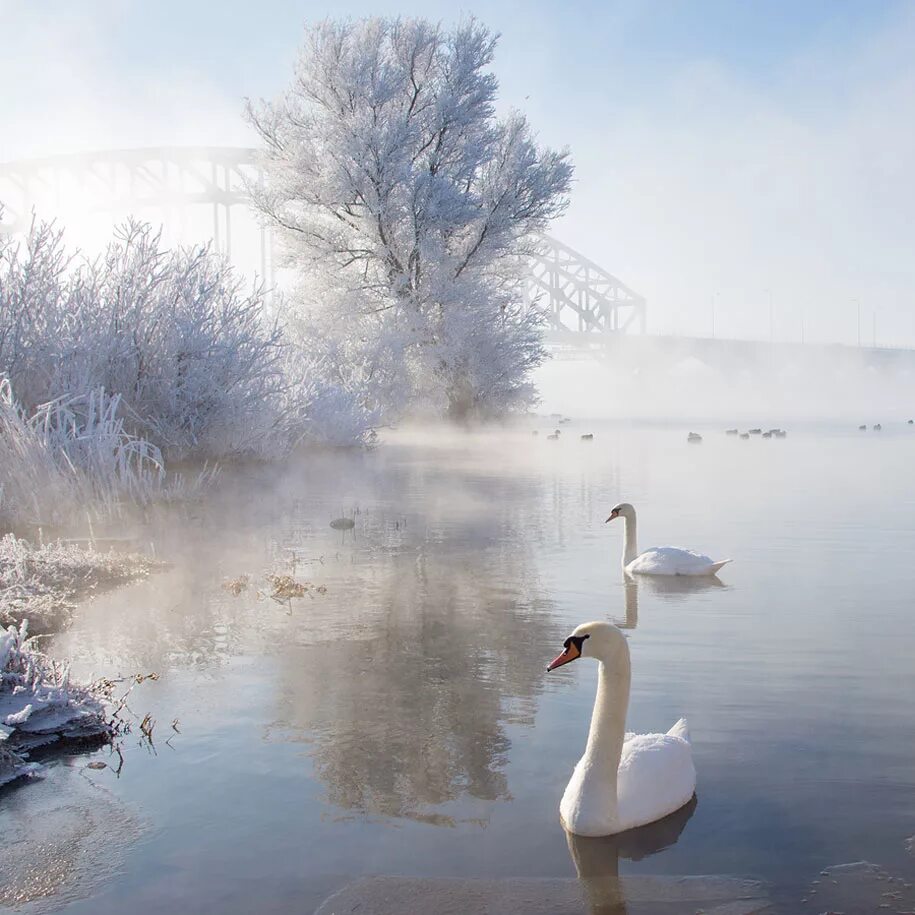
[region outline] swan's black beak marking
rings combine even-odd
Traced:
[[[582,645],[585,639],[589,638],[589,634],[582,636],[571,636],[564,641],[564,651],[553,660],[547,667],[547,671],[549,672],[580,657],[582,653]]]

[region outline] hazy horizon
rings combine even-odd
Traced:
[[[494,65],[502,106],[523,109],[546,144],[570,147],[577,171],[571,207],[551,231],[646,297],[650,333],[710,336],[727,337],[792,341],[856,343],[859,302],[862,343],[915,346],[915,312],[910,306],[915,272],[912,166],[915,126],[900,114],[910,109],[915,92],[915,8],[901,2],[785,4],[575,3],[560,12],[543,3],[524,6],[494,1],[464,8],[502,34]],[[256,145],[241,115],[243,97],[275,97],[288,84],[305,19],[399,13],[453,21],[460,14],[444,4],[346,2],[337,5],[269,0],[252,13],[242,4],[225,5],[217,16],[203,6],[91,0],[77,11],[57,1],[39,8],[17,0],[0,0],[0,19],[17,40],[7,61],[8,84],[18,88],[0,97],[0,161],[92,149],[175,144]]]

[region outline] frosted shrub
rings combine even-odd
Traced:
[[[16,401],[8,379],[0,378],[0,523],[8,528],[29,524],[57,524],[76,514],[103,516],[112,514],[121,502],[145,504],[169,496],[169,486],[161,454],[155,446],[127,432],[118,416],[119,399],[99,390],[84,397],[62,398],[43,405],[28,418]]]
[[[103,256],[88,263],[68,256],[59,230],[36,221],[21,244],[0,236],[0,370],[10,381],[18,403],[14,405],[8,384],[3,390],[5,423],[17,431],[7,449],[45,454],[31,471],[24,457],[6,474],[6,503],[28,501],[30,490],[43,478],[52,492],[68,459],[77,469],[81,485],[98,486],[100,496],[144,501],[164,472],[162,460],[281,456],[300,442],[361,443],[375,419],[364,384],[336,369],[328,351],[268,317],[263,287],[244,289],[242,280],[205,246],[163,250],[160,235],[147,225],[131,222],[121,227]]]
[[[80,318],[71,324],[55,382],[56,393],[86,390],[88,386],[100,386],[123,397],[136,430],[158,444],[168,456],[180,458],[258,454],[276,445],[271,440],[282,420],[278,411],[285,383],[280,370],[280,329],[266,319],[263,288],[242,291],[242,281],[222,259],[211,255],[206,247],[162,250],[160,236],[147,225],[130,223],[121,228],[105,256],[83,268],[70,282],[69,309]]]
[[[263,288],[247,291],[229,266],[205,247],[162,250],[160,235],[147,225],[131,222],[120,228],[103,257],[76,265],[65,253],[60,232],[36,222],[22,246],[0,242],[0,368],[9,378],[24,409],[29,415],[42,404],[101,388],[122,400],[121,415],[127,429],[156,443],[170,458],[202,458],[261,453],[277,446],[285,381],[280,371],[281,331],[266,319]]]
[[[112,552],[105,553],[58,541],[36,547],[11,533],[0,538],[0,627],[19,623],[27,617],[40,630],[60,628],[68,623],[76,601],[90,594],[145,577],[154,569],[161,568],[161,564],[142,556]]]
[[[335,337],[325,337],[318,324],[307,324],[298,316],[286,312],[284,330],[285,349],[283,367],[288,383],[284,403],[284,414],[288,439],[293,446],[302,443],[342,446],[366,443],[380,420],[382,412],[378,404],[378,388],[364,372],[365,362],[357,353],[341,350]]]
[[[0,232],[0,372],[14,381],[20,402],[28,411],[66,392],[56,389],[55,376],[76,316],[70,313],[67,274],[71,261],[64,248],[61,232],[50,224],[33,222],[30,232],[21,244]]]

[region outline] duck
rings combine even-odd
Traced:
[[[862,424],[863,425],[859,425],[858,429],[861,431],[865,431],[867,428],[867,426]]]
[[[556,441],[559,439],[559,435],[558,430],[557,432],[550,434],[547,435],[547,439],[552,441]]]
[[[622,563],[624,574],[703,576],[703,575],[716,575],[721,568],[732,560],[715,561],[706,555],[675,547],[653,547],[639,554],[636,544],[636,534],[637,526],[635,509],[630,503],[620,503],[613,508],[605,523],[608,523],[622,516],[624,523],[624,549]]]
[[[702,443],[702,437],[700,434],[693,432],[688,433],[687,441],[693,443]]]
[[[596,659],[599,665],[598,684],[587,744],[583,755],[575,767],[561,800],[559,810],[563,827],[574,835],[595,837],[613,835],[660,820],[689,804],[695,795],[696,774],[687,719],[681,718],[664,734],[632,734],[625,731],[631,680],[631,668],[628,644],[622,632],[610,623],[595,621],[579,625],[563,643],[563,651],[546,667],[549,672],[583,657]]]
[[[730,436],[734,436],[738,435],[739,430],[735,428],[731,429],[725,430],[725,434]]]
[[[772,431],[762,432],[762,438],[766,439],[770,439],[774,436]]]
[[[739,437],[744,440],[748,440],[750,438],[750,434],[748,432],[746,433],[740,433]]]
[[[749,434],[752,435],[759,435],[762,433],[762,429],[760,428],[749,429]]]
[[[873,426],[873,431],[878,431],[882,430],[882,425],[878,423]]]
[[[589,442],[594,440],[594,434],[590,433],[580,435],[580,440],[583,441]]]

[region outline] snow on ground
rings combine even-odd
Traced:
[[[10,626],[0,634],[0,786],[19,777],[36,774],[40,769],[39,765],[29,761],[29,751],[62,740],[106,738],[112,733],[106,715],[105,702],[110,691],[102,684],[93,687],[70,683],[69,668],[43,655],[38,648],[35,639],[28,637],[28,624],[24,620],[19,627]]]
[[[37,773],[41,767],[29,760],[30,750],[63,740],[108,738],[113,733],[106,712],[106,700],[110,699],[111,684],[79,685],[70,682],[68,667],[42,654],[35,639],[28,636],[28,619],[35,619],[38,629],[52,629],[67,625],[76,600],[101,589],[113,587],[145,577],[163,564],[135,554],[104,553],[60,541],[36,547],[10,533],[0,539],[0,627],[0,663],[0,786],[12,780]]]

